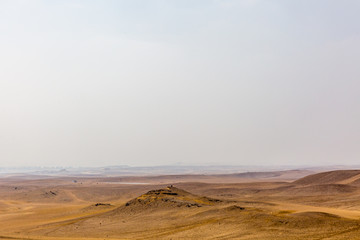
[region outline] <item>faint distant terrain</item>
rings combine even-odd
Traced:
[[[12,167],[0,167],[0,177],[9,176],[41,176],[145,176],[168,175],[206,174],[207,175],[230,174],[242,174],[242,178],[248,176],[251,178],[257,176],[269,174],[274,176],[275,172],[295,170],[312,173],[324,171],[347,169],[353,169],[360,168],[360,166],[344,166],[340,165],[330,166],[321,166],[317,167],[311,166],[302,166],[298,167],[290,166],[255,166],[227,165],[193,166],[172,165],[166,166],[146,166],[138,167],[121,165],[119,166],[97,167]],[[295,176],[295,178],[299,178],[299,176]]]

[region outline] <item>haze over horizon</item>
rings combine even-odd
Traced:
[[[326,0],[313,1],[257,0],[167,1],[163,0],[141,1],[80,1],[0,0],[0,161],[2,166],[76,166],[196,164],[253,165],[345,165],[358,164],[360,155],[360,70],[358,66],[360,54],[360,2],[353,0],[344,1]]]

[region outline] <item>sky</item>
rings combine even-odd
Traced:
[[[354,0],[203,0],[96,0],[42,0],[0,0],[0,166],[41,166],[174,165],[314,165],[360,164],[360,1]]]

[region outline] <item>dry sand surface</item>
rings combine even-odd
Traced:
[[[67,177],[50,178],[22,177],[0,178],[0,239],[66,239],[70,240],[91,239],[302,239],[360,239],[360,170],[342,170],[315,174],[304,171],[291,171],[218,175],[176,175],[114,178],[100,177],[85,178]]]

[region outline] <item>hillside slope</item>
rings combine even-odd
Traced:
[[[314,185],[335,184],[351,184],[358,185],[360,186],[359,182],[360,176],[360,170],[335,170],[337,171],[332,171],[319,173],[310,175],[299,179],[293,182],[293,183],[301,185]]]

